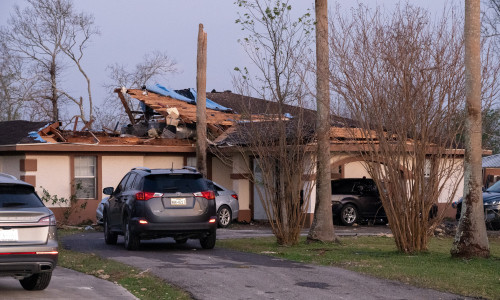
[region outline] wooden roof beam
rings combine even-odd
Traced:
[[[135,120],[130,109],[126,100],[123,94],[120,89],[115,89],[115,91],[118,95],[123,105],[131,123],[133,125],[135,124]]]

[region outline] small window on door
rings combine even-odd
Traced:
[[[74,169],[75,195],[77,199],[96,199],[96,156],[76,156],[74,159]]]

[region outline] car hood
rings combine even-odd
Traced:
[[[500,201],[500,193],[490,192],[484,192],[483,195],[483,200],[484,204],[488,204],[499,203]]]
[[[499,203],[500,201],[500,193],[492,192],[485,192],[487,191],[483,192],[483,204],[488,204]],[[454,203],[462,203],[463,201],[463,197],[456,202]]]

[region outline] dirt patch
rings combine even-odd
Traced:
[[[244,223],[234,222],[228,227],[227,228],[229,229],[238,230],[242,230],[261,229],[272,229],[270,223],[266,221],[253,221],[249,223]]]

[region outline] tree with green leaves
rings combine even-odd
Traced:
[[[241,156],[253,158],[254,165],[248,160],[242,173],[250,173],[250,180],[257,186],[256,190],[261,201],[278,243],[284,245],[293,245],[297,243],[304,223],[311,187],[305,180],[314,169],[313,156],[308,145],[313,140],[314,121],[308,118],[309,114],[302,108],[307,106],[308,99],[303,78],[302,60],[309,52],[313,22],[308,12],[294,19],[292,7],[287,0],[277,0],[249,1],[239,0],[235,3],[241,8],[237,22],[248,35],[239,41],[253,64],[252,69],[236,68],[235,87],[239,93],[260,98],[268,101],[263,108],[266,112],[257,118],[252,118],[252,108],[248,107],[239,113],[247,119],[235,125],[235,131],[239,138],[231,144]],[[290,114],[290,106],[296,107]],[[256,70],[254,75],[251,70]]]

